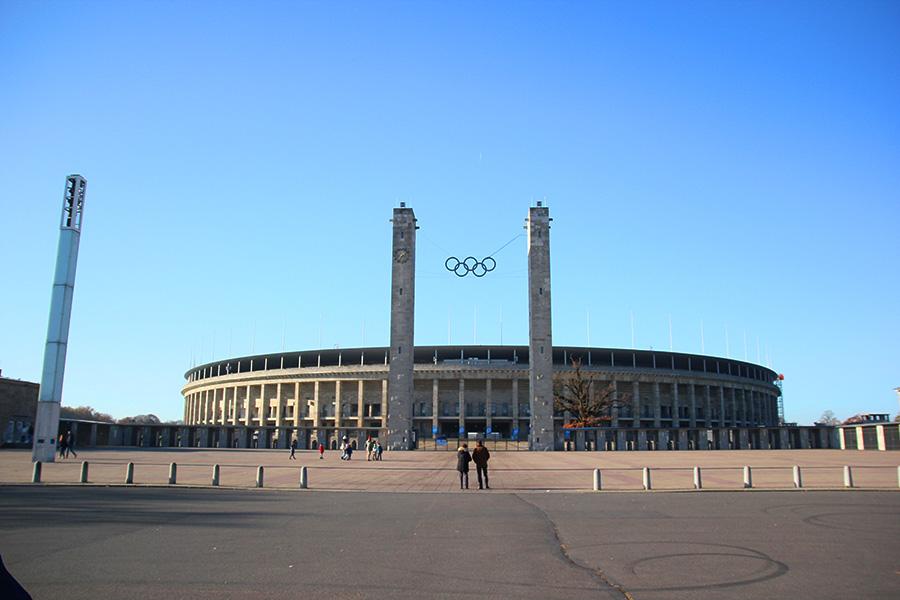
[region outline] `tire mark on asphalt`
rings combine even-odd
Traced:
[[[573,559],[570,555],[559,533],[558,526],[543,509],[530,502],[517,493],[514,496],[540,513],[547,522],[552,526],[553,532],[564,556],[572,565],[590,572],[598,576],[607,586],[618,591],[628,600],[634,600],[634,598],[621,586],[610,581],[605,575],[602,569],[598,569],[585,565],[581,564]]]

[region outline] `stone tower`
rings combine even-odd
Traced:
[[[412,434],[414,347],[415,268],[416,221],[413,210],[401,202],[399,208],[395,208],[393,212],[391,311],[387,421],[388,433],[387,448],[393,450],[407,450],[413,448]]]
[[[66,179],[59,238],[42,375],[36,416],[32,458],[34,462],[53,462],[56,455],[56,446],[68,337],[86,186],[86,180],[79,175],[70,175]]]
[[[551,328],[551,290],[549,234],[550,226],[549,210],[539,200],[536,207],[530,207],[527,223],[529,310],[529,387],[531,411],[531,449],[536,450],[554,450],[552,337]]]

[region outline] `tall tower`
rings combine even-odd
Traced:
[[[531,446],[533,450],[554,450],[553,413],[553,380],[551,314],[551,290],[549,234],[550,226],[549,210],[539,200],[536,207],[531,207],[527,221],[528,239],[529,333],[529,387],[531,410]]]
[[[412,419],[413,399],[415,275],[415,251],[416,221],[413,210],[401,202],[400,207],[393,210],[391,314],[390,353],[387,420],[388,433],[387,448],[394,450],[407,450],[412,448],[413,423]]]
[[[53,462],[56,455],[56,439],[58,428],[68,336],[86,185],[86,180],[79,175],[70,175],[66,179],[57,256],[51,302],[47,337],[36,418],[32,461]]]

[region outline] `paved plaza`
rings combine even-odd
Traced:
[[[285,451],[86,449],[77,458],[44,465],[41,484],[31,484],[30,454],[25,451],[0,451],[0,552],[7,568],[36,599],[117,598],[469,598],[475,596],[526,599],[571,598],[698,599],[729,598],[896,598],[900,593],[900,500],[896,453],[829,450],[577,453],[494,452],[491,459],[491,491],[459,491],[453,452],[391,452],[377,464],[356,453],[349,463],[331,451],[321,460],[312,452],[299,452],[292,462]],[[843,465],[852,466],[855,489],[843,490]],[[754,489],[742,489],[743,466],[752,466]],[[693,466],[701,466],[704,490],[693,490]],[[642,491],[642,467],[651,468],[652,491]],[[89,484],[77,484],[83,459],[89,463]],[[590,491],[595,468],[601,468],[602,492]],[[220,488],[210,487],[212,465],[220,465]],[[134,462],[134,485],[123,485],[128,462]],[[299,489],[300,466],[307,466],[309,489]],[[803,489],[793,488],[794,465],[801,466]],[[172,462],[177,464],[178,484],[166,485]],[[264,488],[255,488],[257,466],[264,467]]]
[[[793,467],[799,466],[803,488],[840,489],[844,487],[844,466],[850,466],[854,487],[898,490],[900,453],[867,451],[814,450],[745,450],[731,451],[534,452],[492,451],[490,474],[492,491],[592,491],[594,469],[600,469],[602,491],[631,491],[643,489],[643,468],[649,468],[652,490],[682,490],[694,488],[694,467],[700,467],[702,488],[706,490],[743,490],[744,467],[749,465],[754,489],[794,489]],[[219,466],[220,487],[256,487],[258,467],[263,467],[263,486],[269,488],[300,488],[300,467],[307,467],[309,490],[395,492],[459,492],[454,451],[385,452],[383,461],[367,463],[364,451],[356,451],[351,461],[341,461],[339,451],[326,451],[322,460],[316,451],[297,451],[295,460],[289,460],[289,450],[84,448],[75,456],[42,465],[41,481],[45,483],[79,483],[83,461],[88,463],[89,484],[124,484],[127,465],[133,463],[133,483],[137,485],[167,485],[171,463],[176,464],[176,482],[180,485],[210,486],[214,464]],[[23,450],[0,451],[0,483],[31,483],[33,467],[30,452]]]

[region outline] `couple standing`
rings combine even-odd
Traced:
[[[488,471],[487,467],[490,454],[486,447],[484,447],[482,441],[478,440],[474,451],[470,455],[467,447],[467,443],[463,443],[458,450],[457,457],[457,471],[459,472],[460,484],[460,489],[468,489],[468,483],[469,463],[474,461],[476,466],[478,483],[478,489],[490,489],[488,482]]]

